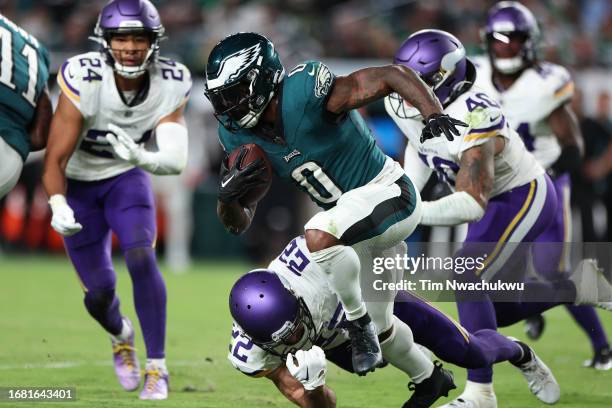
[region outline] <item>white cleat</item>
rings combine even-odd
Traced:
[[[539,400],[547,404],[555,404],[560,398],[560,388],[551,370],[546,365],[535,353],[530,347],[531,360],[521,365],[515,365],[520,370],[527,382],[530,390]],[[518,340],[510,338],[514,341]]]
[[[574,284],[576,288],[576,294],[575,305],[590,305],[598,307],[605,310],[612,311],[612,288],[604,276],[602,270],[598,267],[596,259],[583,259],[578,265],[570,279]]]
[[[584,361],[583,367],[593,368],[596,370],[607,371],[612,369],[612,354],[609,348],[605,347],[596,351],[593,358]]]
[[[469,381],[467,381],[464,392],[458,397],[452,401],[438,408],[497,408],[497,400],[491,384],[480,384]]]

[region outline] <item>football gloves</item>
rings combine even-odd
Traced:
[[[144,148],[136,143],[123,129],[113,124],[109,124],[108,128],[110,132],[106,134],[105,138],[109,142],[114,152],[115,156],[125,161],[137,166],[143,165],[145,161],[144,154]]]
[[[287,356],[286,365],[291,375],[303,384],[305,389],[311,391],[325,384],[326,368],[326,359],[324,351],[319,346],[314,346],[309,350],[298,350],[295,354],[289,353]]]
[[[428,116],[425,120],[425,126],[422,132],[420,141],[422,143],[429,139],[440,136],[444,134],[449,141],[453,141],[454,136],[459,136],[460,132],[457,128],[457,126],[467,127],[467,124],[446,114],[435,113]]]
[[[55,231],[64,236],[70,236],[75,234],[82,229],[82,225],[76,222],[73,211],[67,202],[65,196],[60,194],[56,194],[50,197],[49,202],[52,212],[52,216],[51,225]]]
[[[227,168],[228,155],[222,161],[220,171],[220,181],[218,193],[218,200],[224,203],[231,203],[239,200],[252,188],[265,183],[264,176],[266,170],[264,162],[261,158],[249,164],[241,169],[240,164],[247,153],[247,149],[243,146],[238,156],[231,168]]]

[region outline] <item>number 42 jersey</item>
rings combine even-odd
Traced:
[[[454,190],[456,176],[460,168],[461,157],[466,150],[483,144],[497,136],[501,136],[505,141],[504,149],[494,157],[494,178],[491,197],[495,196],[527,183],[544,173],[544,169],[539,165],[533,155],[528,152],[517,133],[511,128],[498,103],[481,89],[474,86],[462,94],[444,109],[444,113],[468,123],[468,127],[458,127],[462,135],[456,136],[451,143],[444,137],[439,137],[420,142],[421,131],[424,127],[422,118],[416,109],[405,104],[395,93],[385,98],[385,107],[388,113],[409,140],[409,144],[416,150],[421,161],[435,172],[440,180],[445,182]]]
[[[183,64],[159,57],[149,68],[149,86],[140,103],[130,107],[120,95],[116,85],[113,70],[105,61],[105,57],[100,52],[91,52],[72,57],[61,66],[57,79],[62,92],[76,107],[82,114],[84,120],[79,142],[67,165],[66,174],[68,178],[84,181],[102,180],[118,175],[133,168],[132,164],[114,157],[112,148],[105,138],[110,123],[120,127],[138,143],[149,147],[148,141],[152,139],[152,134],[159,120],[178,109],[187,100],[192,84],[190,72]]]

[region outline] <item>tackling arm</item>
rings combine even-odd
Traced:
[[[39,97],[33,119],[29,126],[30,142],[32,152],[33,151],[38,151],[44,149],[47,144],[48,135],[53,113],[52,105],[46,88]]]
[[[569,104],[565,103],[553,111],[548,118],[548,123],[551,129],[556,136],[562,148],[561,155],[552,166],[553,170],[558,174],[579,169],[584,151],[584,145],[582,136],[577,119]]]
[[[285,366],[280,366],[265,377],[271,380],[285,397],[295,404],[303,408],[336,408],[336,397],[334,391],[325,385],[320,386],[311,391],[306,390],[300,381],[293,377]]]
[[[460,169],[457,175],[455,192],[452,194],[435,201],[429,201],[423,202],[423,211],[422,224],[427,225],[437,225],[450,226],[479,220],[484,214],[493,185],[494,171],[494,156],[503,150],[504,142],[501,137],[497,137],[483,144],[471,148],[463,152],[460,164]]]

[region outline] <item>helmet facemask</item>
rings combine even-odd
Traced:
[[[132,79],[137,78],[143,75],[157,58],[159,54],[159,44],[163,37],[164,28],[162,27],[154,30],[142,28],[103,29],[97,26],[95,32],[96,36],[91,38],[100,44],[106,57],[108,63],[117,74],[125,78]],[[112,49],[112,37],[120,35],[132,35],[139,36],[144,35],[149,38],[149,46],[146,51],[142,50],[145,54],[141,64],[134,66],[123,63],[123,54],[132,50]]]
[[[282,327],[271,335],[272,340],[268,342],[257,342],[254,338],[253,340],[258,346],[267,351],[284,359],[290,353],[294,353],[299,350],[308,350],[315,344],[317,337],[317,332],[311,315],[306,304],[302,298],[298,298],[298,313],[293,321],[286,321]],[[298,340],[294,338],[303,327],[303,331]]]
[[[495,69],[503,74],[513,74],[518,72],[530,65],[535,60],[535,47],[533,42],[528,33],[516,31],[510,32],[493,32],[486,35],[486,42],[489,55]],[[515,54],[512,56],[499,57],[495,48],[500,48],[499,44],[504,44],[510,54]],[[516,50],[512,50],[513,46]]]

